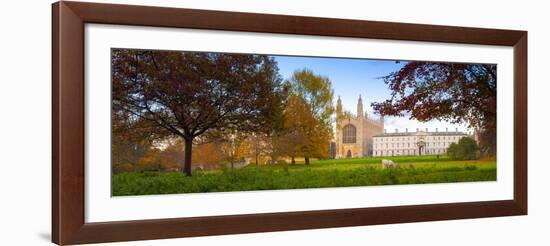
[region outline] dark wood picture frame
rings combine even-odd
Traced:
[[[368,21],[214,11],[91,3],[61,1],[53,4],[52,11],[52,240],[59,245],[214,235],[354,226],[504,216],[527,215],[527,31],[519,31],[427,25]],[[86,223],[84,217],[84,109],[84,23],[93,23],[221,30],[363,38],[509,46],[514,49],[514,200],[365,208],[220,216],[93,223]]]

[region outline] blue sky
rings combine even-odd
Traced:
[[[344,110],[356,113],[357,100],[360,94],[362,97],[364,110],[368,112],[369,115],[373,116],[373,112],[370,104],[388,99],[391,92],[380,77],[387,75],[392,72],[400,69],[406,62],[397,62],[393,60],[381,60],[338,58],[305,57],[289,56],[273,56],[277,62],[281,74],[285,80],[290,78],[295,70],[307,68],[317,74],[325,76],[331,79],[335,95],[334,106],[338,97],[341,96]],[[421,122],[414,120],[409,120],[408,117],[386,117],[385,122],[386,128],[389,132],[393,132],[396,128],[403,132],[407,127],[409,131],[419,128],[425,129],[427,126],[431,131],[438,127],[441,132],[447,128],[451,131],[458,127],[460,131],[467,131],[466,125],[457,125],[439,121]],[[378,114],[374,117],[378,118]]]

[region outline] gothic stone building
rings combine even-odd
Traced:
[[[336,111],[336,123],[335,146],[335,158],[350,158],[372,156],[373,154],[373,136],[378,135],[383,133],[384,125],[384,118],[380,116],[380,119],[373,119],[367,116],[367,113],[363,110],[363,106],[361,96],[359,96],[356,115],[343,113],[341,97],[339,97],[337,101]]]
[[[430,155],[446,154],[448,146],[452,143],[457,143],[461,138],[469,136],[466,134],[457,130],[449,132],[447,128],[444,132],[440,132],[436,127],[435,131],[430,132],[427,128],[423,131],[417,128],[415,132],[409,132],[407,128],[404,132],[387,133],[386,133],[373,136],[373,156],[407,156]]]

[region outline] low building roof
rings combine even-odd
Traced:
[[[433,136],[456,136],[458,135],[467,136],[467,134],[463,132],[455,131],[434,132],[427,132],[421,131],[419,132],[403,132],[385,133],[372,136],[375,137],[388,137],[409,136],[426,135]]]

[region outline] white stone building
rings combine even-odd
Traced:
[[[448,146],[452,143],[457,143],[461,138],[469,136],[465,133],[459,132],[456,128],[454,132],[447,129],[444,131],[438,131],[437,127],[434,131],[430,132],[427,128],[423,131],[417,128],[415,132],[409,132],[407,128],[405,132],[401,132],[385,133],[373,136],[373,156],[407,156],[430,155],[446,154]]]

